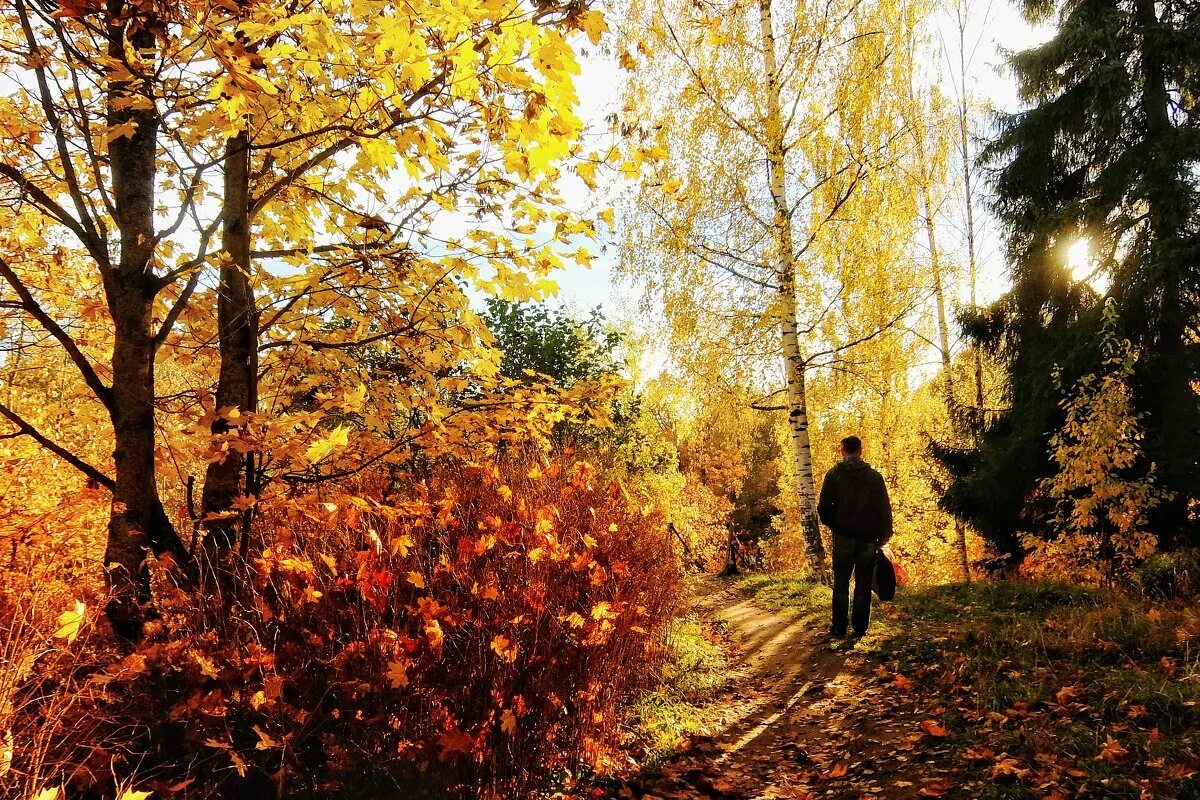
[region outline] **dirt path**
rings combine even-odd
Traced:
[[[758,607],[733,583],[711,578],[696,586],[696,606],[704,613],[724,622],[737,653],[738,680],[728,696],[710,706],[715,735],[694,742],[689,750],[663,764],[658,772],[629,781],[621,795],[662,800],[709,797],[766,800],[773,798],[913,798],[945,795],[951,782],[936,765],[946,760],[937,738],[921,728],[922,718],[886,669],[872,662],[867,648],[833,647],[819,641],[827,625],[823,613],[805,616],[771,612]]]

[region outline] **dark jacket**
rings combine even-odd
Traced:
[[[818,511],[819,518],[833,533],[863,541],[886,542],[892,535],[892,513],[885,481],[878,472],[858,458],[847,458],[833,467],[826,475],[821,490]]]

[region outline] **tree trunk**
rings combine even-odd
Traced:
[[[250,155],[248,134],[244,131],[227,142],[225,157],[223,216],[223,258],[219,274],[218,323],[220,364],[216,397],[217,411],[233,409],[251,415],[257,407],[258,340],[258,315],[251,281],[249,177]],[[252,459],[231,447],[221,460],[209,464],[206,470],[201,506],[207,531],[203,549],[205,570],[220,576],[226,572],[221,565],[236,542],[239,524],[246,515],[233,510],[234,499],[252,492]],[[213,435],[227,434],[232,427],[225,417],[218,415],[212,426]]]
[[[954,387],[949,329],[939,253],[929,187],[929,175],[922,176],[921,203],[930,251],[930,261],[938,322],[939,346],[943,368],[943,388],[948,413],[953,417],[957,412],[957,402]],[[962,520],[956,517],[954,521],[956,546],[958,550],[964,583],[971,583],[969,551],[966,528]],[[923,172],[926,166],[924,145],[918,142],[918,154]]]
[[[966,218],[966,238],[968,258],[969,300],[973,313],[978,311],[977,290],[977,258],[974,207],[973,164],[971,160],[970,149],[967,84],[966,79],[965,5],[955,9],[959,15],[959,56],[960,78],[958,106],[959,148],[963,172],[963,183]],[[982,354],[980,346],[976,345],[973,349],[975,408],[971,424],[977,440],[981,436],[985,418]]]
[[[118,265],[104,272],[105,295],[115,328],[109,408],[114,428],[115,483],[104,564],[110,597],[106,612],[117,633],[128,638],[140,637],[142,621],[141,603],[148,597],[149,583],[144,561],[148,550],[186,555],[183,545],[162,508],[157,489],[155,456],[153,304],[159,285],[151,270],[154,247],[154,191],[158,120],[153,104],[127,102],[138,93],[137,79],[113,78],[107,88],[109,129],[132,123],[133,131],[110,141],[109,152],[116,223],[121,234]],[[108,55],[117,63],[124,58],[127,20],[123,15],[120,1],[109,6]],[[129,44],[139,53],[153,52],[156,37],[143,19],[138,29],[128,33]]]
[[[794,466],[806,557],[810,568],[816,576],[823,579],[827,572],[825,553],[816,511],[816,493],[812,465],[805,383],[806,364],[799,345],[798,335],[795,250],[790,209],[787,200],[785,180],[785,148],[772,17],[771,0],[759,0],[761,30],[767,103],[766,136],[769,185],[774,207],[773,223],[778,262],[776,270],[779,287],[779,314],[788,402]]]

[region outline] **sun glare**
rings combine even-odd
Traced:
[[[1067,265],[1073,279],[1077,281],[1087,280],[1091,275],[1093,268],[1091,260],[1091,249],[1089,240],[1085,238],[1080,238],[1071,245],[1067,252]]]
[[[1066,254],[1066,265],[1073,279],[1079,282],[1085,282],[1098,293],[1102,295],[1108,291],[1110,284],[1108,275],[1103,271],[1097,270],[1097,263],[1091,251],[1091,243],[1087,238],[1081,237],[1071,244]]]

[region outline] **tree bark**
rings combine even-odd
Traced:
[[[258,360],[258,316],[251,278],[250,159],[249,137],[244,130],[227,142],[224,162],[223,251],[219,277],[218,328],[220,363],[216,399],[217,410],[235,409],[244,414],[253,414],[257,406]],[[231,447],[221,460],[209,464],[206,471],[201,503],[206,533],[203,550],[206,571],[221,577],[226,571],[222,566],[237,539],[239,527],[245,515],[232,510],[235,498],[253,492],[252,458]],[[227,434],[232,427],[225,417],[218,415],[212,426],[213,435]]]
[[[161,506],[156,481],[154,411],[154,345],[152,327],[153,302],[159,287],[151,268],[155,244],[154,193],[158,119],[153,103],[127,103],[139,90],[136,78],[112,78],[107,89],[107,120],[110,130],[132,123],[133,131],[113,139],[109,145],[112,191],[120,243],[118,264],[104,272],[105,295],[115,328],[112,362],[113,383],[109,397],[114,433],[115,479],[104,564],[110,596],[106,612],[117,633],[130,639],[141,636],[142,604],[150,592],[145,562],[147,551],[186,554],[183,545]],[[109,3],[108,54],[116,62],[124,61],[126,36],[133,49],[142,54],[153,53],[156,40],[145,19],[132,24],[124,15],[121,1]]]
[[[773,28],[771,0],[759,0],[760,18],[767,104],[766,136],[769,185],[774,209],[773,230],[778,262],[776,269],[779,288],[779,315],[789,412],[788,419],[791,436],[801,527],[808,564],[815,575],[823,579],[827,573],[826,558],[816,510],[816,492],[812,466],[805,382],[806,363],[801,351],[798,335],[795,250],[791,212],[787,198],[785,180],[785,145],[781,110],[779,77]]]

